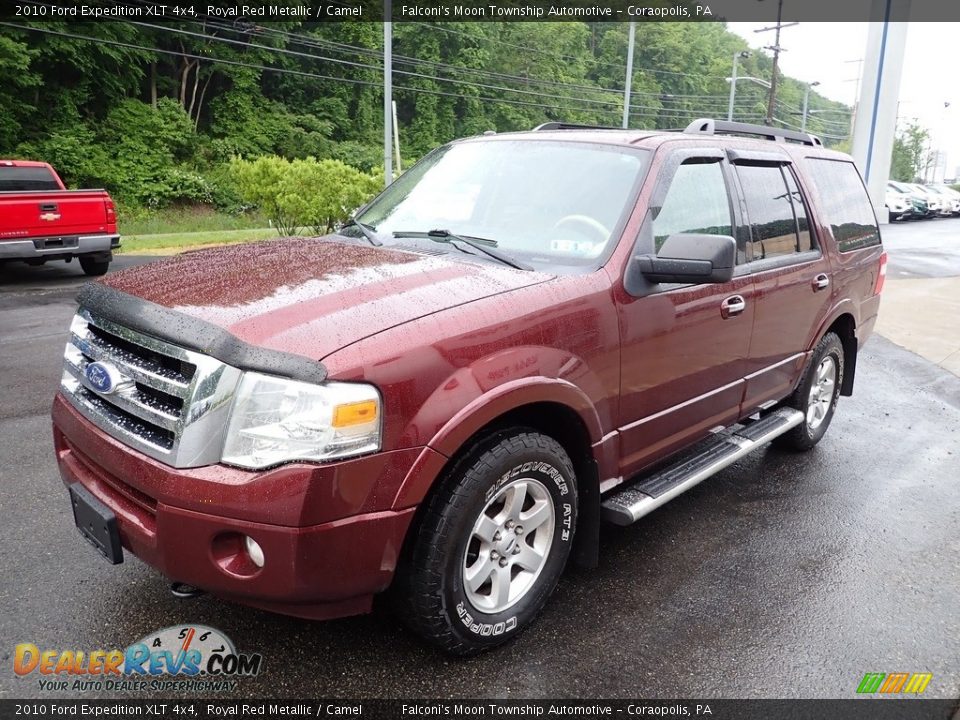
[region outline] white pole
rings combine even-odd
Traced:
[[[384,0],[384,22],[383,26],[384,48],[384,100],[383,111],[384,133],[384,178],[385,186],[389,186],[392,181],[393,170],[392,151],[392,125],[391,121],[393,101],[392,100],[392,0]]]
[[[739,51],[733,55],[733,64],[728,106],[728,113],[727,120],[732,122],[734,109],[738,62],[740,53]]]
[[[629,22],[629,32],[626,73],[622,125],[624,129],[628,129],[629,123],[630,108],[634,50],[635,42],[635,21]]]
[[[399,140],[399,131],[397,119],[397,105],[395,101],[392,101],[392,126],[394,130],[393,134],[396,168],[396,173],[398,176],[402,173],[400,147]]]
[[[884,18],[884,22],[870,22],[859,101],[857,105],[851,153],[863,176],[870,196],[881,222],[886,221],[887,213],[883,211],[886,183],[889,177],[892,150],[896,129],[896,112],[907,33],[907,22],[890,19],[909,17],[911,0],[872,0],[872,17]]]
[[[808,113],[808,104],[811,87],[808,83],[805,90],[803,105],[803,108],[801,130],[802,132],[806,132],[806,128]]]

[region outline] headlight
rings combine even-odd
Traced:
[[[371,385],[333,382],[316,385],[246,371],[239,385],[231,414],[222,456],[223,462],[248,468],[258,469],[296,460],[316,461],[343,458],[380,450],[381,406],[379,394]]]

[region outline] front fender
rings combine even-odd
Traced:
[[[592,444],[602,439],[602,424],[594,404],[582,389],[565,379],[539,376],[532,376],[507,381],[482,393],[476,383],[467,383],[467,387],[472,386],[478,392],[461,404],[458,410],[441,425],[428,443],[428,452],[423,453],[403,482],[393,502],[393,508],[405,508],[419,503],[424,498],[448,459],[458,453],[471,437],[503,415],[525,405],[548,402],[565,406],[576,412],[586,427]],[[474,377],[469,368],[464,368],[453,375],[438,392],[445,389],[449,392],[463,387],[467,377]],[[435,415],[429,400],[414,419],[413,424]]]

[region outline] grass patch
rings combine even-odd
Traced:
[[[171,233],[138,235],[122,235],[122,246],[119,252],[125,254],[171,254],[183,250],[196,247],[248,242],[279,237],[275,228],[259,228],[257,229],[223,230],[204,232]]]
[[[218,211],[207,206],[183,206],[158,210],[149,210],[119,207],[118,216],[118,223],[121,234],[125,236],[228,231],[264,228],[268,226],[267,220],[258,213],[232,214]]]

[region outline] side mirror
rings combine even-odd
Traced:
[[[730,236],[724,236],[688,233],[669,235],[657,255],[648,254],[636,257],[634,261],[642,275],[649,281],[657,283],[672,283],[695,284],[722,283],[730,281],[732,277],[736,258],[736,240]]]

